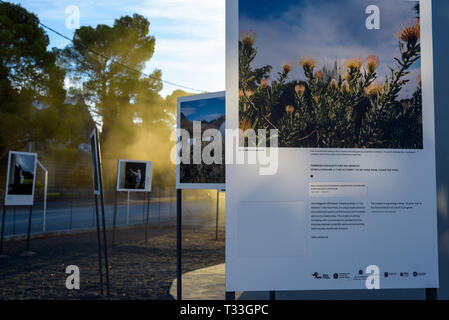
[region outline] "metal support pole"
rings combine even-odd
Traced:
[[[47,231],[46,230],[46,219],[47,203],[47,199],[48,181],[48,171],[44,165],[38,160],[37,159],[37,163],[41,168],[44,172],[44,198],[43,217],[43,232]]]
[[[100,227],[100,223],[98,206],[98,202],[97,195],[95,195],[95,206],[96,218],[97,230],[98,250],[99,273],[100,279],[100,290],[102,297],[104,293],[103,288],[103,283],[102,264],[102,259],[101,246]]]
[[[69,230],[72,230],[72,221],[73,217],[72,219],[73,215],[73,202],[71,198],[70,200],[70,215]]]
[[[438,300],[437,293],[437,289],[435,288],[426,288],[425,291],[425,300],[432,300],[430,301]]]
[[[128,190],[127,205],[127,218],[126,222],[128,226],[129,225],[130,211],[130,193]]]
[[[160,213],[161,207],[161,196],[160,191],[159,189],[159,194],[158,209],[158,225],[160,228],[161,216],[161,211]]]
[[[15,236],[16,230],[16,206],[14,206],[13,209],[13,233]]]
[[[112,240],[112,244],[116,243],[115,242],[116,223],[117,211],[117,209],[118,193],[119,192],[115,191],[114,203],[113,220],[113,227]]]
[[[143,194],[142,210],[142,224],[145,223],[145,208],[146,200],[145,193],[141,193]]]
[[[218,189],[217,191],[217,196],[216,213],[216,242],[218,239],[218,226],[219,210],[219,197],[220,193]]]
[[[150,191],[148,194],[148,198],[146,212],[146,216],[145,233],[145,245],[147,242],[147,237],[149,221],[150,204]]]
[[[46,219],[47,205],[47,201],[48,183],[48,171],[46,170],[45,169],[44,187],[44,199],[43,218],[43,231],[45,234],[46,230]]]
[[[102,216],[103,234],[104,256],[105,254],[105,267],[106,283],[108,301],[110,298],[110,289],[109,272],[108,251],[107,246],[106,225],[105,213],[104,202],[103,189],[102,184],[102,180],[100,180],[101,184],[100,195],[101,206],[102,212]]]
[[[235,300],[235,292],[233,291],[226,291],[225,296],[225,300]]]
[[[182,300],[182,190],[177,188],[177,245],[177,301]]]
[[[32,206],[30,206],[29,217],[28,225],[27,238],[27,244],[26,251],[30,252],[30,238],[31,230],[32,214]]]
[[[5,224],[6,207],[4,203],[3,205],[2,222],[1,232],[0,247],[0,255],[2,255],[3,251],[4,234]]]

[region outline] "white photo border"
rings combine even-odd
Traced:
[[[141,161],[124,159],[120,159],[118,160],[117,171],[117,180],[116,191],[119,192],[151,192],[152,188],[152,161]],[[120,188],[119,184],[120,174],[120,165],[122,162],[127,163],[135,163],[146,164],[145,181],[145,189],[132,189]]]

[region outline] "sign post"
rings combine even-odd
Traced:
[[[26,250],[22,255],[30,255],[35,254],[29,251],[30,247],[30,240],[32,216],[32,211],[34,203],[34,197],[36,178],[36,167],[39,162],[36,153],[24,152],[10,151],[8,157],[8,163],[6,179],[5,198],[3,206],[2,225],[0,249],[0,255],[3,251],[4,234],[6,209],[7,206],[29,206],[29,212]]]
[[[100,196],[102,228],[105,265],[105,271],[107,295],[107,298],[110,299],[109,265],[108,256],[106,229],[106,223],[104,205],[101,158],[101,152],[99,140],[99,134],[96,127],[90,136],[92,163],[93,177],[93,182],[95,201],[97,220],[97,233],[99,253],[100,282],[101,292],[103,294],[103,284],[101,256],[101,247],[100,224],[98,202],[98,195]]]

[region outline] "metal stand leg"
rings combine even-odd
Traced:
[[[129,225],[130,217],[130,193],[128,190],[127,206],[127,215],[126,224]]]
[[[115,194],[114,203],[113,222],[113,227],[112,240],[112,244],[116,243],[115,242],[116,223],[117,211],[117,209],[118,193],[116,190]]]
[[[103,288],[103,283],[102,264],[102,259],[101,246],[100,227],[99,213],[98,206],[98,202],[97,195],[95,195],[95,204],[96,218],[97,230],[98,250],[99,271],[100,281],[100,290],[102,297],[104,293]]]
[[[30,252],[30,236],[31,230],[32,214],[32,206],[30,206],[29,217],[28,225],[27,238],[27,244],[26,251]]]
[[[3,251],[4,234],[5,224],[6,207],[7,206],[3,205],[2,222],[1,232],[0,247],[0,255],[2,255]]]
[[[225,300],[235,300],[235,292],[233,291],[226,291],[225,296]]]
[[[70,203],[70,215],[69,230],[72,230],[73,214],[73,201],[71,198]]]
[[[182,300],[182,190],[177,188],[177,245],[177,301]]]
[[[148,198],[147,205],[146,216],[145,233],[145,243],[147,243],[147,236],[149,221],[149,217],[150,201],[150,193],[148,193]]]
[[[105,211],[104,204],[104,200],[102,188],[101,187],[100,199],[101,203],[102,215],[103,235],[104,252],[105,258],[105,270],[106,280],[107,296],[109,300],[110,298],[110,290],[109,271],[108,252],[107,245],[106,226]]]
[[[425,291],[425,300],[438,300],[437,295],[437,289],[435,288],[426,288]]]
[[[159,194],[158,209],[158,227],[160,227],[161,219],[161,196],[160,191],[159,189]]]
[[[216,213],[216,242],[218,239],[218,226],[219,210],[219,197],[220,193],[218,189],[217,191],[217,196]]]
[[[15,236],[16,230],[16,206],[14,206],[13,215],[13,233]]]

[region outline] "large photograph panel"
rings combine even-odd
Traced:
[[[205,94],[181,98],[178,102],[178,128],[185,130],[190,137],[188,142],[190,155],[190,163],[179,163],[177,170],[177,182],[184,187],[192,188],[205,189],[209,188],[214,189],[224,189],[225,183],[225,119],[225,93],[219,93]],[[221,163],[206,164],[202,159],[200,163],[194,163],[194,148],[199,145],[201,151],[214,141],[211,139],[204,139],[204,133],[211,129],[215,130],[220,133],[222,145]],[[201,129],[198,133],[201,138],[195,138],[194,131],[194,122],[201,124]],[[179,155],[182,157],[182,150]]]

